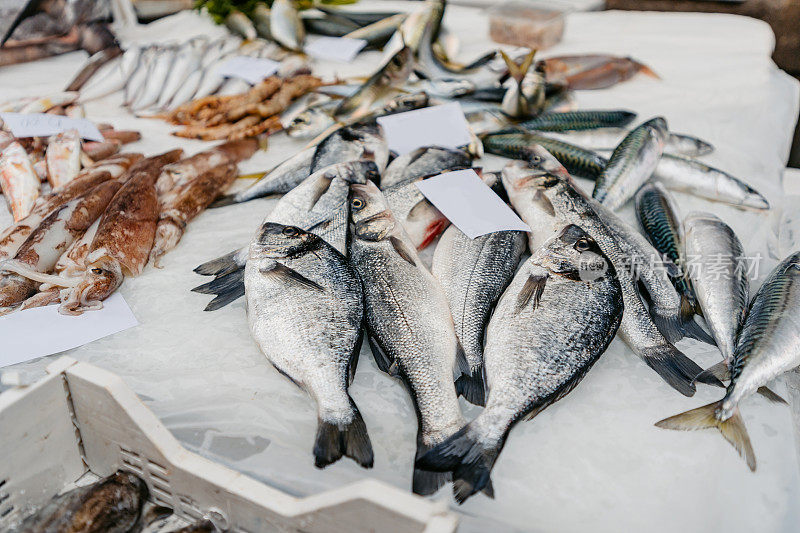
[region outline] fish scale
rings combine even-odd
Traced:
[[[558,132],[566,131],[587,130],[610,127],[624,127],[637,117],[636,113],[625,110],[577,110],[579,111],[555,112],[545,113],[535,118],[519,123],[518,126],[527,130]]]

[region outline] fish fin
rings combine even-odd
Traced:
[[[351,385],[354,379],[359,359],[360,350],[363,343],[364,333],[364,328],[360,327],[357,339],[349,358],[348,367],[348,386]]]
[[[554,217],[555,215],[555,208],[550,200],[541,190],[537,190],[533,198],[533,203],[536,205],[549,216]]]
[[[698,323],[693,320],[693,309],[686,297],[681,295],[681,310],[677,313],[661,314],[658,310],[651,306],[651,316],[653,321],[659,330],[671,344],[685,337],[692,338],[716,347],[716,342],[713,337],[702,328]]]
[[[413,257],[413,255],[408,249],[404,243],[398,238],[392,235],[389,240],[392,245],[394,249],[398,254],[402,258],[413,266],[416,266],[416,262]]]
[[[505,52],[501,50],[500,53],[509,71],[510,76],[519,84],[523,79],[532,65],[536,50],[531,50],[518,66]]]
[[[397,366],[395,363],[380,345],[378,340],[373,335],[368,335],[368,341],[376,363],[380,370],[390,375],[396,375],[397,370]]]
[[[415,476],[417,471],[452,472],[454,483],[453,488],[455,499],[461,504],[472,495],[489,487],[487,496],[493,497],[490,475],[494,464],[504,444],[505,436],[497,445],[489,447],[482,443],[478,435],[472,428],[472,424],[469,424],[444,441],[421,454],[418,446],[418,454],[415,464]]]
[[[193,271],[198,274],[206,276],[218,276],[231,273],[244,267],[246,263],[246,259],[242,260],[242,256],[240,256],[242,249],[238,249],[225,255],[202,264],[195,268]]]
[[[721,408],[721,402],[716,402],[667,418],[656,423],[657,427],[676,430],[695,430],[715,427],[720,431],[725,439],[734,446],[737,451],[745,460],[752,472],[756,470],[756,461],[754,453],[749,437],[738,409],[736,409],[731,417],[723,421],[718,420],[716,416],[717,409]]]
[[[758,393],[770,401],[775,403],[779,403],[788,405],[787,401],[779,395],[767,387],[766,386],[762,386],[757,389],[757,393]]]
[[[222,308],[242,296],[244,296],[245,291],[244,284],[244,270],[240,269],[217,277],[210,282],[199,286],[192,289],[193,292],[204,294],[213,294],[217,296],[209,302],[204,311],[213,311]]]
[[[458,377],[455,382],[455,387],[458,395],[463,396],[470,404],[481,406],[485,406],[486,395],[485,384],[483,374],[483,367],[477,369],[470,374],[463,374]]]
[[[665,344],[660,346],[650,348],[643,351],[640,356],[648,366],[659,374],[669,385],[682,394],[689,397],[694,395],[695,391],[694,378],[702,372],[702,368],[672,345]]]
[[[725,361],[721,361],[705,370],[696,376],[695,381],[713,385],[721,384],[722,381],[726,381],[731,379],[730,370],[727,363]]]
[[[337,461],[343,456],[349,457],[365,468],[372,468],[374,461],[374,456],[372,447],[363,418],[353,402],[350,400],[353,411],[353,418],[350,422],[343,424],[323,420],[319,420],[313,453],[315,458],[315,467],[323,468]]]
[[[476,69],[488,63],[494,59],[498,52],[493,50],[479,57],[470,63],[464,66],[464,70],[471,70]]]
[[[526,306],[532,301],[534,310],[538,306],[540,298],[544,290],[547,279],[547,275],[540,276],[530,275],[526,281],[517,299],[517,312],[521,311]]]
[[[325,289],[320,285],[304,276],[298,272],[280,263],[276,263],[272,268],[259,270],[262,274],[272,276],[277,276],[283,279],[310,289],[324,292]]]

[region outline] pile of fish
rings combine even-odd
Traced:
[[[94,172],[99,168],[116,164],[115,156],[123,144],[134,142],[140,139],[140,133],[135,131],[115,130],[110,124],[99,124],[98,129],[104,137],[104,141],[83,141],[77,130],[71,130],[46,138],[39,137],[16,139],[9,133],[0,130],[0,187],[15,221],[18,222],[28,216],[34,208],[38,198],[49,189],[55,190],[65,186],[83,173]]]
[[[157,264],[160,257],[177,245],[188,223],[229,187],[237,175],[237,163],[251,156],[258,147],[256,140],[250,139],[226,143],[184,159],[180,149],[147,158],[135,153],[122,153],[81,171],[71,180],[54,188],[50,193],[32,200],[26,214],[0,234],[0,309],[3,313],[60,302],[59,312],[66,314],[77,314],[102,307],[102,302],[121,285],[125,277],[139,275],[149,260]],[[13,166],[4,170],[12,182],[17,184],[29,179],[30,170]]]

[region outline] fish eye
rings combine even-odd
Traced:
[[[588,251],[589,250],[591,246],[589,241],[585,238],[582,238],[577,241],[576,242],[574,247],[577,251],[582,252]]]
[[[289,226],[288,226],[283,229],[283,234],[287,236],[296,236],[298,233],[297,229],[293,227]]]
[[[351,207],[356,210],[360,209],[364,206],[364,202],[362,199],[358,198],[353,198],[351,201]]]
[[[97,275],[101,275],[103,272],[104,271],[100,268],[99,268],[96,267],[91,269],[91,273]]]

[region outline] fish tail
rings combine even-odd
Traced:
[[[474,405],[485,406],[486,394],[482,366],[468,374],[463,374],[458,377],[455,382],[455,387],[458,395],[462,396],[469,402]]]
[[[777,403],[788,405],[788,402],[782,397],[767,387],[765,386],[760,386],[756,392],[761,395],[765,398],[772,402]]]
[[[203,310],[206,311],[215,311],[225,306],[241,297],[245,295],[244,276],[244,268],[219,276],[210,282],[191,289],[195,292],[203,294],[212,294],[216,295]]]
[[[725,439],[734,446],[737,451],[745,460],[752,472],[756,470],[756,460],[750,440],[738,408],[734,412],[732,416],[726,420],[719,420],[716,413],[722,406],[723,402],[719,401],[667,418],[656,423],[657,427],[676,430],[693,430],[709,428],[717,428]]]
[[[229,253],[200,265],[193,270],[196,273],[205,276],[219,276],[230,273],[243,268],[246,262],[241,260],[240,255],[242,250],[240,249]]]
[[[656,310],[652,313],[653,320],[659,330],[669,342],[673,343],[685,337],[692,338],[711,345],[716,346],[716,342],[712,336],[708,333],[693,319],[694,313],[694,307],[685,295],[681,295],[681,305],[679,313],[661,314]]]
[[[505,437],[497,444],[488,446],[480,439],[478,434],[470,423],[443,442],[438,444],[427,450],[421,450],[418,446],[418,452],[415,468],[415,482],[417,477],[417,472],[425,471],[431,474],[438,473],[452,474],[454,495],[456,500],[461,503],[480,490],[490,497],[495,497],[490,475],[494,464],[503,446]]]
[[[639,354],[647,365],[655,371],[673,388],[685,396],[692,396],[695,392],[694,378],[702,372],[702,368],[669,343],[664,345],[648,348]]]
[[[372,447],[363,418],[351,399],[351,406],[353,410],[353,417],[351,421],[345,424],[319,419],[318,426],[313,453],[315,458],[315,467],[323,468],[337,461],[343,456],[349,457],[365,468],[373,468],[374,456]]]
[[[721,361],[698,374],[694,381],[710,384],[716,384],[715,380],[719,382],[730,380],[731,376],[729,367],[727,361]]]

